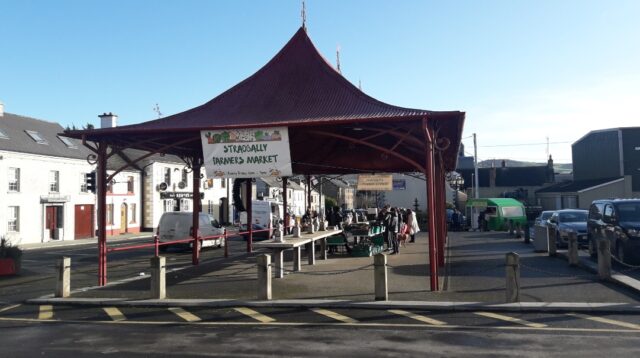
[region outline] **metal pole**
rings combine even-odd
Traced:
[[[283,184],[283,210],[284,212],[282,213],[283,217],[282,216],[284,227],[285,233],[289,232],[288,231],[289,224],[289,220],[287,220],[288,209],[287,190],[288,178],[283,176],[282,180]]]
[[[446,204],[446,200],[444,178],[444,174],[440,164],[441,159],[436,157],[436,162],[437,164],[435,168],[436,176],[435,174],[437,188],[436,186],[436,214],[438,219],[437,240],[437,251],[438,267],[444,267],[444,252],[445,240],[447,233],[445,210]]]
[[[475,189],[475,198],[479,198],[479,178],[478,174],[477,151],[477,146],[476,133],[473,133],[474,153],[474,175],[475,181],[474,185]]]
[[[246,181],[247,205],[246,207],[247,211],[247,226],[249,234],[247,244],[247,252],[252,253],[253,230],[252,217],[252,180],[250,179]]]
[[[192,255],[192,265],[198,265],[199,263],[200,245],[198,236],[199,228],[200,199],[200,174],[201,164],[195,160],[192,165],[193,173],[193,188],[192,223],[192,236],[194,240],[193,242]]]
[[[96,172],[97,200],[97,214],[98,236],[98,259],[99,263],[98,268],[98,273],[99,279],[98,286],[104,286],[107,282],[107,262],[106,239],[106,181],[107,177],[106,172],[107,159],[106,155],[107,149],[107,145],[103,143],[98,143],[97,163]]]
[[[426,117],[423,121],[423,127],[425,131],[425,136],[427,140],[425,142],[425,152],[426,158],[425,169],[425,173],[427,189],[427,198],[428,228],[429,232],[428,236],[429,240],[429,256],[430,278],[430,287],[431,291],[437,291],[439,286],[438,283],[438,267],[436,241],[436,220],[435,213],[436,209],[435,200],[435,185],[434,181],[435,177],[434,159],[433,152],[433,132],[429,127]]]

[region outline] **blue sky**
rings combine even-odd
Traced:
[[[504,158],[545,162],[547,136],[555,162],[571,162],[570,144],[591,130],[621,126],[638,126],[640,95],[640,1],[355,1],[307,0],[307,32],[323,55],[335,64],[335,49],[340,46],[342,74],[356,85],[361,80],[363,90],[377,99],[396,105],[433,110],[461,110],[467,112],[464,137],[467,152],[473,151],[470,135],[477,132],[479,159]],[[174,114],[204,103],[258,70],[284,45],[300,26],[301,0],[246,1],[164,1],[160,0],[58,1],[0,0],[0,98],[7,112],[78,126],[88,123],[98,124],[97,114],[110,111],[119,115],[119,125],[132,124],[156,118],[153,108],[157,102],[163,115]]]

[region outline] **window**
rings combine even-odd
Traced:
[[[182,171],[182,181],[185,185],[186,188],[188,181],[188,173],[184,168]]]
[[[171,168],[165,168],[164,171],[164,181],[169,187],[171,184]]]
[[[25,130],[25,131],[35,142],[39,144],[47,145],[49,144],[47,140],[42,137],[37,131]]]
[[[0,139],[9,139],[8,135],[1,129],[0,130]]]
[[[134,193],[134,177],[132,176],[128,176],[127,179],[127,192],[130,193]]]
[[[226,188],[226,179],[220,179],[221,181],[221,188]]]
[[[113,188],[114,180],[110,180],[112,181],[107,182],[106,189],[107,193],[113,193]]]
[[[9,168],[8,175],[8,190],[11,192],[19,192],[20,190],[20,169],[18,168]]]
[[[53,193],[58,193],[59,191],[59,171],[50,171],[49,174],[49,191]]]
[[[11,232],[18,232],[19,230],[19,207],[17,206],[9,206],[8,209],[8,231]]]
[[[509,217],[513,217],[524,216],[524,214],[523,207],[513,206],[515,207],[502,207],[502,216],[507,218]]]
[[[107,211],[106,215],[107,225],[113,225],[114,223],[114,204],[108,204],[107,207]]]
[[[190,211],[191,209],[191,200],[189,199],[180,199],[180,210],[183,211]]]
[[[77,149],[78,148],[76,144],[70,139],[66,137],[57,136],[68,148],[75,149]]]
[[[86,173],[80,173],[80,192],[83,193],[87,193],[88,191],[86,181]]]
[[[131,203],[130,205],[129,203],[130,211],[130,222],[131,224],[135,224],[136,222],[136,205],[135,203]]]
[[[213,215],[213,201],[209,200],[208,203],[207,208],[207,212],[209,215]]]
[[[173,211],[174,207],[174,200],[172,199],[166,199],[165,198],[163,208],[164,206],[164,212],[169,212]]]

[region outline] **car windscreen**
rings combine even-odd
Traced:
[[[587,212],[569,212],[567,213],[559,213],[559,218],[560,222],[586,222],[587,220]]]
[[[553,214],[553,212],[545,212],[541,214],[541,220],[548,220]]]
[[[633,203],[620,203],[616,206],[618,214],[619,221],[634,222],[640,221],[640,202]]]

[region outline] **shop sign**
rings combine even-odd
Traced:
[[[160,195],[160,199],[193,199],[193,192],[161,192]],[[200,193],[200,198],[204,200],[204,193]]]
[[[271,127],[269,128],[235,129],[227,130],[207,130],[201,131],[201,136],[206,173],[209,178],[243,178],[292,176],[291,159],[287,127]]]
[[[393,182],[393,190],[406,190],[406,180],[402,179],[394,179]]]
[[[357,190],[372,191],[390,191],[393,189],[392,184],[392,175],[358,175]]]

